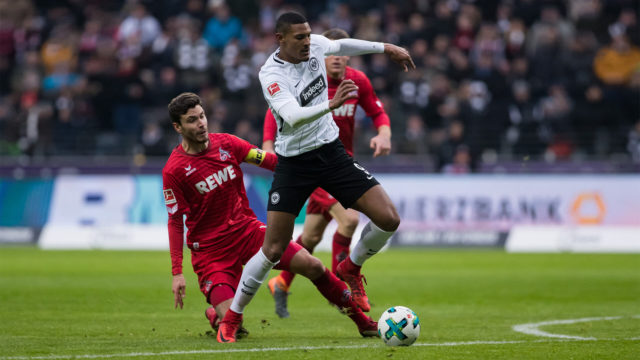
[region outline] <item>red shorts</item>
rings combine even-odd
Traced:
[[[235,291],[239,282],[243,269],[243,265],[247,263],[252,256],[256,254],[263,244],[267,226],[257,220],[248,225],[240,235],[245,240],[236,246],[223,251],[218,250],[212,251],[202,250],[198,251],[192,250],[192,264],[194,271],[198,277],[200,289],[208,301],[211,289],[216,285],[223,284],[227,284]],[[289,270],[291,260],[296,253],[303,247],[294,242],[290,242],[282,256],[280,262],[273,268],[281,270]]]
[[[309,214],[322,214],[327,221],[331,221],[332,217],[329,213],[329,209],[339,201],[332,196],[328,192],[321,188],[316,188],[310,196],[308,201],[306,213]]]

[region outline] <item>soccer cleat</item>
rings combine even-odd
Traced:
[[[278,275],[270,280],[267,285],[270,292],[274,299],[275,303],[275,311],[277,315],[281,318],[288,318],[290,315],[288,311],[288,307],[287,302],[289,293],[286,285],[282,279],[280,275]]]
[[[347,283],[351,291],[353,301],[361,308],[363,312],[370,312],[370,305],[362,283],[366,283],[366,279],[359,272],[359,267],[352,270],[347,268],[349,259],[348,258],[338,264],[336,274],[340,279]]]
[[[217,341],[221,343],[232,343],[236,342],[236,333],[240,330],[242,321],[242,314],[236,313],[229,309],[220,324],[217,334]]]
[[[212,328],[217,334],[219,327],[220,323],[218,315],[213,307],[210,307],[205,310],[205,316],[209,322]],[[236,331],[236,339],[240,339],[248,337],[249,331],[242,326]]]
[[[209,322],[213,330],[217,332],[219,327],[218,316],[214,308],[212,307],[208,307],[205,311],[205,316]]]
[[[377,337],[378,335],[378,324],[375,320],[374,322],[370,317],[368,317],[369,321],[366,325],[362,327],[358,326],[358,329],[362,337]]]

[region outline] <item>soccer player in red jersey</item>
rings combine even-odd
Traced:
[[[347,66],[349,56],[326,56],[325,61],[327,71],[329,99],[332,99],[338,87],[343,80],[353,80],[358,87],[358,97],[347,100],[342,106],[332,111],[333,118],[339,129],[339,137],[349,155],[353,157],[353,144],[356,106],[360,105],[371,119],[379,134],[370,140],[370,146],[374,151],[373,157],[389,154],[391,147],[390,121],[367,76],[362,72]],[[351,240],[358,224],[359,214],[356,210],[344,208],[338,201],[323,189],[317,188],[309,198],[303,231],[296,241],[311,253],[320,241],[327,226],[331,220],[335,219],[338,225],[332,241],[332,258],[331,269],[335,274],[338,264],[349,256]],[[275,301],[276,314],[280,317],[289,317],[287,306],[288,289],[295,275],[290,272],[284,271],[268,282],[268,287]],[[263,131],[263,150],[273,153],[277,127],[276,121],[269,109],[265,116]],[[329,39],[336,40],[350,37],[343,29],[331,29],[322,34]],[[358,290],[351,289],[354,293]]]
[[[172,289],[176,308],[182,308],[186,285],[182,270],[184,231],[186,227],[186,244],[191,249],[193,270],[197,275],[201,291],[212,306],[204,312],[214,330],[228,310],[239,284],[243,265],[259,251],[264,241],[266,226],[258,220],[251,209],[246,195],[240,163],[245,162],[273,170],[277,162],[277,156],[265,152],[243,140],[228,134],[208,134],[207,121],[200,98],[192,93],[182,93],[171,101],[168,107],[174,129],[182,136],[182,142],[172,152],[163,170],[163,189],[167,210],[169,214],[168,227],[173,278]],[[301,274],[310,279],[326,299],[344,309],[346,314],[355,322],[361,335],[366,337],[377,336],[377,323],[363,313],[353,301],[346,285],[298,244],[291,242],[285,248],[281,260],[275,268]],[[239,330],[227,339],[218,331],[218,342],[234,342],[241,330],[241,316],[235,326]],[[243,291],[258,290],[253,278],[246,278],[242,287]]]

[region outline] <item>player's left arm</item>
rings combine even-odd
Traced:
[[[405,72],[416,67],[409,53],[406,49],[390,43],[374,42],[350,38],[335,40],[330,40],[323,36],[319,35],[312,35],[315,41],[325,48],[325,54],[328,55],[354,56],[373,53],[382,53],[386,54],[395,62],[403,66]]]
[[[374,150],[373,157],[389,154],[391,149],[391,137],[390,120],[384,109],[383,105],[376,95],[374,90],[368,78],[364,74],[360,73],[357,82],[359,89],[359,100],[358,104],[362,107],[367,115],[372,118],[374,126],[379,133],[370,140],[370,148]]]
[[[244,161],[251,164],[256,165],[269,170],[274,171],[277,163],[277,156],[273,153],[268,152],[256,147],[251,147],[248,152],[244,159]]]
[[[269,170],[274,171],[277,163],[277,157],[275,154],[267,152],[251,144],[247,141],[230,134],[229,138],[232,144],[233,149],[237,159],[241,159],[240,161],[261,167]]]

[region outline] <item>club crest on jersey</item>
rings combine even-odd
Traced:
[[[164,189],[163,192],[166,206],[167,205],[168,205],[176,203],[177,201],[172,190],[173,189]]]
[[[224,161],[228,160],[231,156],[229,152],[220,148],[219,147],[220,158],[223,162]]]
[[[271,96],[273,96],[280,91],[280,90],[279,86],[277,82],[273,82],[275,83],[270,84],[267,88],[268,91]]]
[[[314,57],[311,57],[309,61],[309,68],[313,71],[317,71],[319,68],[319,64],[318,60]]]
[[[324,91],[327,86],[323,75],[320,75],[315,79],[307,86],[303,89],[299,96],[300,98],[300,102],[301,106],[305,106],[311,102],[315,98],[320,95]]]

